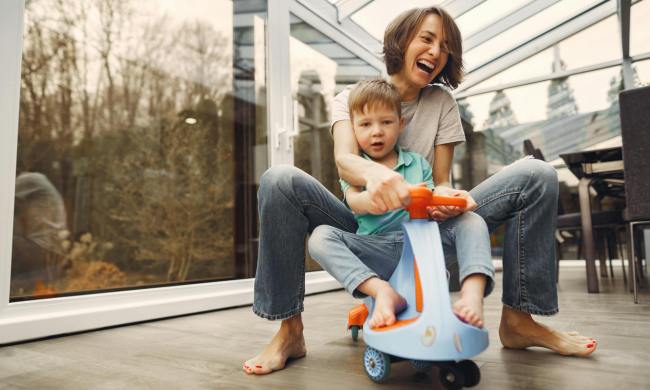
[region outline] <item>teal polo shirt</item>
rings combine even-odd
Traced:
[[[433,189],[432,170],[430,165],[427,160],[420,155],[414,152],[407,151],[397,147],[398,155],[398,160],[396,166],[392,169],[399,173],[409,184],[416,184],[425,182],[428,188]],[[357,222],[358,226],[357,234],[366,235],[402,230],[401,223],[409,219],[407,211],[403,209],[395,210],[379,215],[365,214],[361,215],[355,214],[355,218]],[[345,194],[347,189],[351,187],[346,181],[340,180],[343,193]],[[373,160],[363,152],[361,156],[368,160]]]

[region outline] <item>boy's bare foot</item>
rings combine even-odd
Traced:
[[[394,324],[396,321],[396,313],[398,313],[405,309],[407,304],[406,300],[393,289],[387,281],[376,279],[378,283],[372,294],[368,294],[375,298],[373,313],[369,323],[370,328],[388,326]]]
[[[596,340],[582,335],[577,332],[560,332],[538,323],[534,321],[532,315],[503,306],[502,315],[499,331],[500,340],[505,348],[520,349],[537,346],[549,349],[559,354],[569,356],[588,356],[596,350],[597,346]]]
[[[306,356],[306,350],[303,332],[303,326],[301,316],[296,316],[282,321],[282,325],[272,340],[261,353],[244,363],[242,369],[248,374],[255,374],[260,375],[283,369],[286,363],[289,358],[300,358]]]
[[[468,294],[467,296],[463,296],[453,304],[453,312],[460,320],[476,327],[482,328],[484,324],[483,321],[483,300],[481,295],[477,296],[472,296]]]
[[[486,275],[478,274],[472,274],[464,278],[462,282],[460,299],[453,304],[453,312],[460,320],[474,326],[481,328],[483,327],[483,298],[487,281]]]

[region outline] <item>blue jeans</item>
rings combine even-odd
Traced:
[[[348,232],[329,225],[320,225],[313,230],[308,242],[308,249],[311,256],[351,294],[359,299],[366,296],[356,289],[363,282],[371,277],[378,277],[387,281],[394,271],[401,256],[404,239],[402,230],[371,235],[360,235]],[[446,262],[448,266],[457,258],[459,263],[459,275],[461,283],[470,274],[484,274],[487,278],[485,296],[492,291],[494,284],[494,268],[492,264],[488,229],[484,220],[472,211],[438,224]]]
[[[531,314],[550,315],[558,312],[555,273],[554,233],[556,224],[558,187],[556,171],[548,164],[539,160],[525,159],[512,164],[484,181],[470,192],[479,206],[474,212],[485,219],[489,232],[505,223],[503,266],[503,305]],[[303,311],[305,259],[305,237],[319,225],[328,225],[353,234],[357,227],[351,211],[314,178],[292,166],[280,165],[271,168],[262,175],[258,196],[259,201],[260,237],[253,310],[259,316],[273,320],[290,318]],[[382,269],[377,274],[384,277]]]

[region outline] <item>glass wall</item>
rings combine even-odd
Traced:
[[[618,20],[616,15],[611,16],[560,42],[555,46],[544,50],[472,87],[468,91],[483,89],[545,75],[553,71],[570,70],[621,58],[621,51],[618,28]],[[555,63],[556,56],[561,63]]]
[[[553,27],[559,22],[593,5],[594,0],[573,0],[559,2],[505,31],[475,48],[464,53],[464,58],[467,69],[471,70],[484,64],[496,55],[504,54],[530,39],[544,32],[548,29]],[[465,31],[461,30],[461,32],[465,37]],[[467,21],[464,26],[468,26]]]
[[[380,71],[371,66],[348,50],[293,14],[291,20],[290,58],[291,64],[291,84],[292,98],[294,99],[299,131],[293,142],[295,166],[312,175],[341,200],[343,196],[339,182],[339,177],[334,160],[333,141],[330,133],[332,104],[335,95],[348,85],[353,84],[360,80],[381,75]],[[319,270],[320,266],[308,257],[307,270]]]
[[[646,0],[641,0],[632,5],[630,13],[630,28],[631,32],[630,37],[630,54],[633,56],[650,52],[650,31],[647,27],[648,20],[650,19],[650,1]]]
[[[524,139],[530,139],[536,147],[540,148],[548,161],[556,159],[560,153],[580,150],[619,135],[620,130],[617,95],[621,87],[620,66],[559,79],[532,84],[469,97],[459,101],[463,114],[485,138],[487,163],[485,175],[490,175],[523,155],[522,146]]]
[[[641,61],[633,64],[633,66],[636,70],[639,78],[635,80],[637,86],[643,86],[650,85],[650,60],[644,60],[646,61]]]
[[[160,0],[132,1],[106,0],[89,2],[81,1],[34,0],[26,2],[20,99],[19,132],[10,295],[12,301],[69,294],[249,277],[253,276],[257,230],[256,197],[257,179],[267,166],[266,142],[265,31],[266,1],[195,0],[180,3]]]

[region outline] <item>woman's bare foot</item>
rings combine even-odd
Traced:
[[[577,332],[560,332],[538,323],[534,321],[532,315],[503,306],[502,315],[499,331],[500,340],[505,348],[522,349],[535,346],[540,347],[547,348],[559,354],[569,356],[588,356],[596,350],[597,346],[596,340],[582,335]]]
[[[282,321],[280,328],[272,340],[261,353],[244,363],[242,369],[248,374],[255,374],[260,375],[283,369],[286,363],[289,358],[300,358],[306,356],[306,350],[303,332],[302,316],[298,315]]]
[[[376,277],[371,277],[358,286],[357,289],[365,294],[375,298],[374,307],[371,318],[368,323],[371,328],[393,325],[396,321],[396,314],[400,312],[406,308],[407,303],[405,299],[395,291],[389,283]]]
[[[483,328],[483,301],[482,296],[477,297],[475,296],[462,297],[453,304],[453,312],[460,320],[476,327]]]

